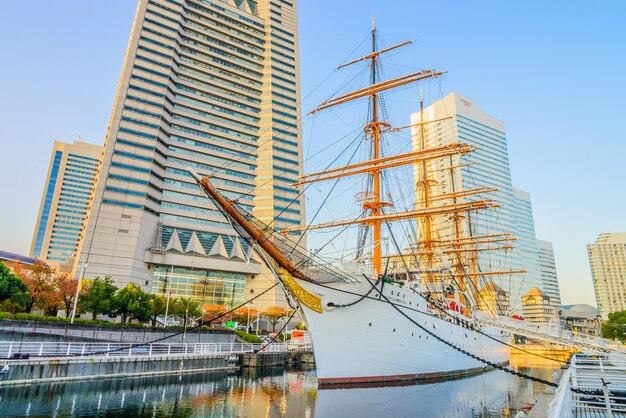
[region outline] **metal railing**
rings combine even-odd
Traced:
[[[282,352],[311,350],[310,345],[303,344],[275,343],[270,344],[266,347],[262,344],[238,343],[166,343],[144,344],[110,343],[53,342],[16,342],[6,341],[0,343],[0,359],[52,358],[89,357],[150,357],[173,356],[198,356],[239,354],[259,351],[266,352]]]
[[[570,379],[571,373],[571,369],[567,369],[562,375],[557,389],[551,402],[550,402],[547,416],[551,418],[573,418],[572,395]]]
[[[577,354],[572,357],[570,369],[563,376],[560,382],[554,398],[551,403],[548,417],[555,418],[578,416],[605,416],[609,417],[626,416],[626,361],[622,356]]]
[[[546,326],[540,326],[527,322],[505,317],[494,318],[480,312],[475,312],[474,317],[475,321],[479,324],[488,326],[536,340],[541,340],[564,346],[576,348],[584,352],[607,353],[619,353],[626,356],[626,346],[618,342],[594,336],[582,334]]]
[[[63,323],[31,322],[22,322],[0,321],[0,331],[7,331],[17,333],[25,333],[55,335],[94,340],[125,342],[137,343],[178,332],[178,329],[120,328],[103,329],[96,326],[92,327],[78,327]],[[195,339],[199,334],[193,334]]]

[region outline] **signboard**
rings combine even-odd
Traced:
[[[233,321],[227,321],[225,324],[225,326],[226,328],[235,329],[237,325],[237,322]]]

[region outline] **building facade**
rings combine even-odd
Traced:
[[[552,302],[555,306],[561,305],[561,300],[553,247],[551,242],[541,240],[537,240],[539,260],[539,264],[541,275],[541,284],[540,288],[547,294],[549,295]]]
[[[608,314],[617,311],[626,310],[626,233],[601,233],[594,244],[588,244],[587,249],[593,280],[595,293],[599,314],[604,319],[608,319]]]
[[[521,266],[527,272],[521,276],[522,281],[520,292],[523,294],[535,286],[544,291],[539,258],[539,249],[535,232],[534,221],[530,193],[514,188],[513,189],[513,205],[512,210],[514,218],[515,229],[513,233],[517,239],[514,252],[517,252],[521,261]]]
[[[423,121],[440,120],[424,125],[424,145],[427,149],[459,142],[475,147],[474,151],[461,157],[456,156],[432,163],[429,169],[438,188],[437,193],[451,193],[455,191],[487,188],[495,190],[488,193],[459,198],[469,200],[493,199],[498,208],[494,210],[485,210],[469,213],[471,232],[465,222],[463,226],[463,236],[488,236],[500,234],[511,234],[518,241],[504,244],[515,247],[508,251],[480,253],[479,269],[484,272],[493,271],[505,272],[526,270],[526,273],[497,275],[489,277],[509,295],[511,308],[519,311],[521,307],[521,297],[532,287],[541,283],[531,204],[528,194],[513,188],[512,184],[504,122],[484,113],[470,98],[452,92],[423,110]],[[446,217],[436,221],[435,225],[439,240],[452,239],[455,233],[452,223]],[[414,150],[421,149],[421,128],[413,128]],[[411,115],[411,124],[419,124],[422,120],[422,112]],[[449,179],[449,167],[458,167],[453,181]],[[477,285],[481,287],[487,285],[486,281]]]
[[[62,272],[70,272],[77,254],[80,241],[84,228],[96,179],[103,147],[83,142],[77,140],[72,143],[55,142],[45,183],[30,250],[30,256],[43,260],[52,267]]]
[[[303,215],[298,189],[290,185],[299,177],[302,158],[301,154],[298,39],[295,1],[290,0],[139,0],[106,139],[104,154],[85,237],[82,243],[79,264],[85,264],[85,277],[111,276],[120,287],[133,282],[148,291],[166,293],[171,287],[173,296],[191,297],[206,304],[234,305],[244,301],[244,294],[267,288],[274,280],[264,272],[262,264],[212,203],[200,191],[187,170],[189,166],[202,175],[212,175],[212,181],[221,192],[277,229],[301,224]],[[274,304],[279,297],[279,291],[266,295],[264,304]],[[81,274],[77,263],[75,275]]]

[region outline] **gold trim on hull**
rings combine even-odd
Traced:
[[[300,302],[314,311],[319,313],[323,313],[321,299],[305,289],[296,281],[288,271],[283,268],[279,268],[279,274],[284,285],[288,287],[289,289]]]

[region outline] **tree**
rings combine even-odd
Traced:
[[[16,276],[23,280],[27,287],[31,297],[25,308],[25,313],[30,313],[34,306],[43,310],[50,309],[55,312],[58,305],[58,300],[53,293],[50,277],[53,272],[46,264],[39,260],[37,260],[30,271],[26,269],[20,264],[14,270]]]
[[[24,310],[31,301],[31,298],[26,285],[23,280],[22,280],[11,272],[1,261],[0,263],[0,304],[3,310],[6,310],[10,312],[18,312]]]
[[[223,305],[213,304],[214,305],[209,305],[205,307],[204,311],[203,322],[207,322],[215,320],[226,312],[227,308]],[[219,322],[223,322],[227,320],[228,316],[219,318]]]
[[[608,314],[608,321],[605,321],[602,325],[602,333],[604,338],[617,339],[623,343],[626,342],[626,311],[616,311]]]
[[[170,302],[170,308],[173,315],[178,315],[183,316],[185,325],[190,318],[196,318],[201,316],[202,314],[199,303],[194,301],[190,298],[184,298],[180,297]]]
[[[126,287],[117,291],[113,300],[114,310],[110,315],[114,317],[116,316],[120,316],[123,323],[129,322],[133,320],[144,322],[151,319],[150,300],[152,296],[147,293],[142,291],[140,287],[133,283],[129,283]]]
[[[239,308],[232,313],[232,319],[240,324],[247,324],[249,319],[251,323],[256,319],[258,315],[258,311],[248,307],[250,306],[245,306]],[[249,316],[247,315],[249,310]]]
[[[79,307],[81,311],[87,312],[91,312],[93,321],[95,320],[98,314],[109,315],[115,311],[115,303],[114,299],[115,295],[119,288],[113,284],[113,281],[110,276],[107,276],[103,279],[96,277],[87,291],[79,297]]]
[[[272,329],[275,333],[276,329],[276,325],[279,320],[291,314],[291,310],[276,306],[272,306],[265,309],[261,314],[261,316],[269,321],[272,326]]]
[[[69,318],[73,309],[74,301],[78,284],[78,280],[72,278],[67,274],[56,274],[52,281],[53,286],[58,298],[60,307],[65,310],[65,317]],[[83,281],[78,299],[89,291],[90,285],[89,281]]]
[[[165,313],[167,304],[167,298],[162,295],[151,295],[148,305],[149,312],[151,324],[154,328],[156,326],[157,318]]]

